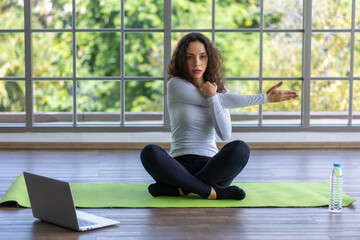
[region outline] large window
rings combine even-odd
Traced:
[[[165,90],[167,74],[167,64],[179,39],[187,33],[194,31],[202,32],[212,40],[223,55],[224,62],[223,69],[227,87],[232,93],[253,94],[264,92],[279,81],[284,81],[283,88],[297,90],[301,97],[292,101],[230,110],[235,131],[316,131],[320,129],[360,131],[360,7],[355,0],[325,0],[321,1],[301,0],[199,0],[190,1],[150,0],[98,0],[94,1],[80,0],[4,0],[0,4],[0,131],[169,131],[169,126]]]

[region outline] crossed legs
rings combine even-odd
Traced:
[[[234,178],[243,170],[249,158],[250,151],[246,143],[237,140],[226,144],[213,158],[208,158],[197,172],[191,173],[177,160],[169,156],[167,152],[159,146],[151,144],[145,147],[142,151],[140,156],[143,165],[146,170],[154,179],[157,183],[149,185],[149,192],[154,196],[164,195],[179,196],[182,192],[187,193],[192,192],[197,194],[204,198],[214,197],[214,190],[216,193],[216,199],[227,198],[243,199],[245,196],[245,192],[239,188],[234,186],[229,186]],[[199,158],[205,158],[201,156]]]

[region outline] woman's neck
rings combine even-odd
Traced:
[[[199,79],[194,79],[197,85],[199,86],[203,84],[204,82],[203,78],[197,78]]]

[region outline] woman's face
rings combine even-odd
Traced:
[[[196,80],[197,83],[203,83],[203,75],[207,67],[208,59],[208,57],[204,44],[198,41],[194,41],[196,42],[190,42],[189,45],[186,50],[186,60],[187,68],[188,72],[192,78]]]

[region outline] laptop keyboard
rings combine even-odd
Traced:
[[[89,226],[96,225],[96,223],[88,221],[84,219],[79,218],[78,220],[79,224],[80,227],[84,227]]]

